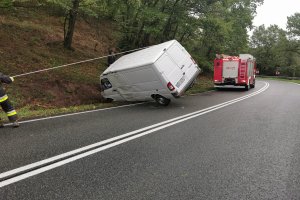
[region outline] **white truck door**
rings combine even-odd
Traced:
[[[170,58],[167,53],[165,53],[156,61],[155,65],[156,65],[159,72],[165,76],[166,76],[167,79],[165,84],[167,85],[168,82],[171,82],[174,87],[176,83],[182,78],[183,74],[183,73],[176,63]]]
[[[190,55],[189,56],[188,52],[184,49],[185,48],[176,44],[173,45],[173,46],[169,48],[167,52],[172,58],[180,69],[184,72],[193,64],[193,62]]]
[[[182,89],[189,80],[193,77],[198,70],[197,66],[196,65],[192,59],[190,55],[185,49],[185,48],[178,44],[174,44],[173,46],[169,48],[167,52],[168,54],[174,61],[177,65],[178,67],[181,71],[181,78],[179,82],[176,82],[176,86],[181,89],[181,87]]]

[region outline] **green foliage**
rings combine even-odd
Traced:
[[[11,8],[13,4],[13,1],[11,0],[1,0],[0,3],[0,8]]]
[[[263,0],[80,0],[79,12],[79,16],[86,20],[93,19],[97,22],[97,19],[104,18],[112,20],[118,25],[121,38],[119,41],[119,49],[125,50],[157,44],[172,39],[176,39],[187,47],[196,59],[205,72],[212,72],[211,64],[217,52],[226,54],[235,55],[248,52],[248,38],[247,31],[252,28],[252,20],[256,12],[257,6],[263,3]],[[72,6],[72,0],[34,0],[44,6],[51,5],[59,8],[64,11],[64,17]],[[100,31],[102,27],[98,27]]]
[[[289,17],[288,16],[287,28],[289,32],[288,33],[288,34],[290,38],[289,51],[294,53],[295,55],[296,53],[296,62],[299,69],[300,67],[300,61],[298,60],[300,53],[300,13],[295,13],[295,14]]]
[[[46,0],[47,5],[48,4],[57,6],[62,9],[66,11],[71,9],[72,3],[71,5],[71,0],[62,1],[60,0]]]
[[[203,10],[205,10],[199,16],[196,30],[194,32],[194,36],[189,40],[194,41],[189,45],[192,52],[196,52],[198,55],[198,62],[204,70],[204,72],[208,72],[212,71],[212,61],[215,57],[215,53],[222,53],[230,55],[237,55],[241,53],[248,53],[248,39],[247,30],[252,28],[252,20],[256,10],[257,5],[262,3],[262,1],[238,0],[229,0],[225,1],[207,1]]]
[[[300,50],[300,13],[296,13],[288,18],[287,32],[281,29],[277,26],[273,25],[267,28],[263,26],[258,27],[253,33],[251,40],[252,53],[256,56],[258,64],[260,71],[264,74],[270,75],[274,75],[276,71],[280,71],[281,75],[292,76],[300,76],[300,62],[299,58]]]
[[[297,66],[299,62],[297,60],[295,54],[291,49],[294,48],[294,42],[288,38],[288,33],[280,28],[276,25],[273,25],[265,29],[265,26],[261,26],[256,29],[253,33],[251,40],[251,44],[252,52],[257,59],[258,66],[261,72],[261,73],[269,75],[275,75],[275,71],[280,71],[282,75],[292,76],[296,76]]]
[[[247,29],[252,28],[252,20],[256,10],[257,5],[261,4],[263,0],[229,0],[225,1],[217,0],[189,0],[185,1],[177,0],[134,0],[136,1],[112,1],[112,4],[118,2],[118,9],[115,9],[115,14],[110,16],[120,25],[120,29],[122,33],[122,38],[119,44],[120,49],[130,49],[155,44],[169,40],[176,39],[185,45],[194,55],[198,62],[204,70],[208,72],[212,70],[210,66],[215,56],[216,52],[236,55],[242,52],[247,52],[248,48],[248,40]]]
[[[296,37],[300,37],[300,13],[295,13],[295,14],[289,17],[288,16],[288,20],[287,27],[291,35]]]

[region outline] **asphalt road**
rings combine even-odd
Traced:
[[[24,123],[17,129],[6,127],[0,130],[0,199],[40,200],[45,199],[79,199],[206,199],[300,199],[300,85],[267,80],[269,81],[258,81],[256,88],[246,91],[236,89],[203,93],[195,96],[188,96],[172,102],[169,107],[160,107],[153,102],[119,108]],[[87,147],[76,152],[72,151],[83,147]]]

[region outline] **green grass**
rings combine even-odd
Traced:
[[[60,108],[46,108],[37,106],[31,107],[33,106],[26,106],[19,109],[17,109],[18,115],[20,120],[30,119],[42,117],[46,117],[53,116],[70,113],[74,113],[84,111],[99,109],[107,108],[117,106],[124,105],[124,103],[98,103],[100,104],[95,104],[85,105],[75,106]],[[1,112],[0,115],[1,119],[5,122],[7,122],[8,121],[6,116],[4,112]]]
[[[193,87],[186,92],[186,94],[194,94],[203,92],[210,91],[215,89],[214,86],[212,79],[205,77],[200,77],[196,82]]]
[[[300,80],[295,80],[280,78],[275,78],[261,77],[263,79],[276,80],[280,81],[289,82],[300,84]]]

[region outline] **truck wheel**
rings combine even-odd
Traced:
[[[169,104],[171,100],[164,97],[160,95],[156,95],[154,98],[156,102],[160,105],[166,106],[169,105]]]
[[[249,79],[246,86],[245,84],[245,89],[247,92],[250,88],[250,82]]]
[[[113,102],[113,99],[109,98],[105,98],[105,103],[109,103]]]
[[[255,81],[254,79],[253,84],[250,84],[250,88],[255,88]]]

